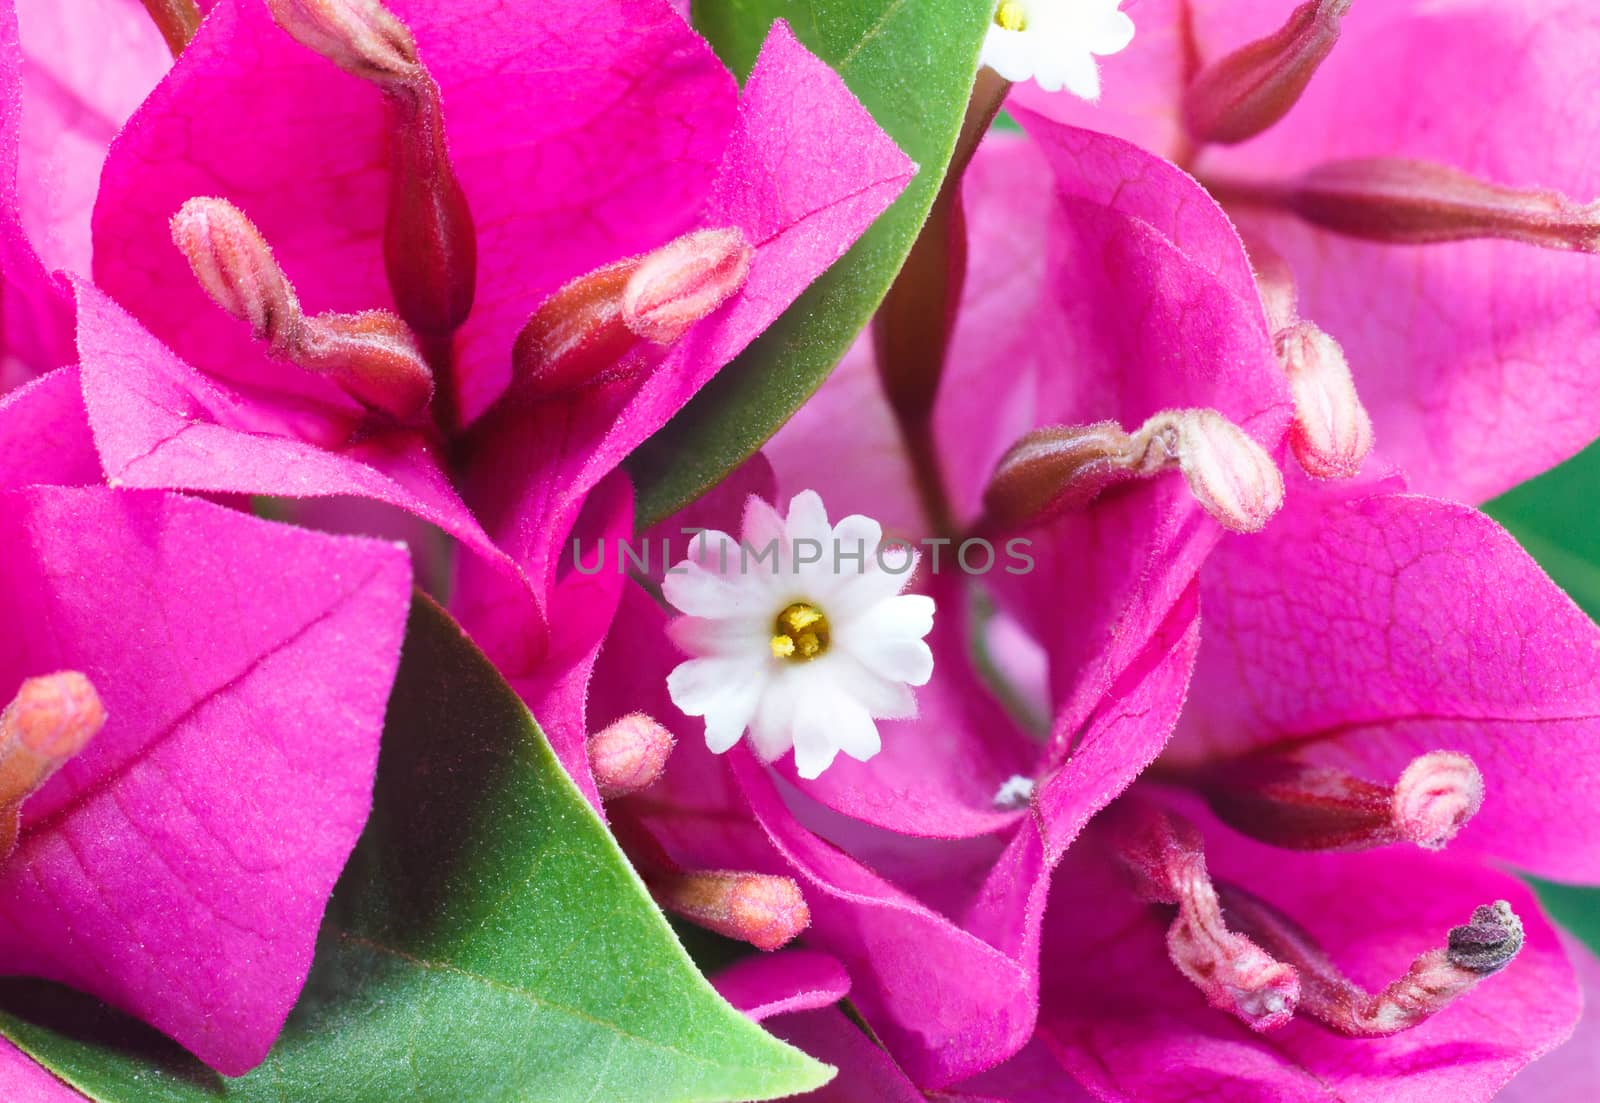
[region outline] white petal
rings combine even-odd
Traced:
[[[1090,40],[1090,52],[1102,56],[1108,56],[1121,52],[1131,44],[1135,36],[1135,25],[1131,17],[1125,12],[1112,8],[1097,23],[1096,30]]]
[[[663,580],[663,593],[669,603],[681,612],[701,617],[722,617],[753,613],[757,604],[762,602],[764,595],[748,586],[736,575],[723,576],[685,560],[666,573]]]
[[[729,693],[735,693],[750,680],[765,681],[761,669],[747,661],[722,658],[696,658],[680,664],[667,677],[668,691],[673,703],[688,716],[704,716],[724,705]]]
[[[742,538],[746,552],[740,568],[742,572],[771,575],[781,573],[789,558],[786,551],[788,536],[785,521],[771,504],[753,495],[747,502],[742,520]]]
[[[800,539],[818,540],[825,548],[831,544],[832,532],[822,500],[815,491],[805,490],[794,496],[791,500],[786,520],[786,530],[790,542]]]
[[[931,678],[935,660],[928,645],[920,639],[880,639],[851,645],[850,652],[868,669],[882,678],[915,686],[925,685]]]
[[[667,627],[668,637],[682,650],[696,656],[755,659],[764,655],[769,647],[772,625],[766,618],[745,615],[710,618],[685,616],[672,620]]]
[[[705,735],[708,748],[714,753],[721,755],[735,746],[751,723],[765,687],[765,678],[751,678],[731,688],[705,716]]]
[[[909,686],[901,682],[889,680],[874,672],[854,656],[842,651],[837,651],[811,665],[825,669],[835,690],[846,695],[868,711],[874,717],[882,719],[908,718],[916,714],[915,697]]]
[[[981,51],[980,64],[990,67],[1006,80],[1016,83],[1031,79],[1033,75],[1033,50],[1027,32],[1010,31],[991,23]]]
[[[796,769],[800,777],[809,780],[817,778],[834,760],[839,750],[830,737],[829,722],[835,710],[826,708],[821,702],[811,701],[805,704],[795,722],[793,737]]]
[[[762,760],[770,762],[780,757],[793,745],[796,714],[796,683],[794,667],[780,671],[766,683],[750,725],[750,732],[753,744]]]
[[[881,739],[877,726],[865,708],[852,701],[841,701],[836,704],[830,723],[830,737],[835,746],[854,759],[865,762],[881,751]]]

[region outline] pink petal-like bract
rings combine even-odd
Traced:
[[[387,695],[395,672],[410,593],[410,573],[401,548],[289,529],[201,502],[155,492],[40,488],[4,494],[0,603],[8,629],[0,646],[0,686],[61,669],[83,672],[97,690],[109,717],[100,733],[24,804],[17,850],[0,867],[0,969],[68,983],[151,1022],[225,1074],[240,1075],[264,1057],[304,983],[328,895],[366,819]]]

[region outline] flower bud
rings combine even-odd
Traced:
[[[1194,409],[1155,415],[1134,437],[1135,443],[1147,436],[1159,436],[1163,448],[1176,458],[1193,495],[1203,508],[1230,532],[1249,533],[1261,530],[1283,504],[1284,486],[1280,470],[1265,450],[1242,430],[1213,409]]]
[[[513,388],[524,397],[545,398],[628,376],[641,369],[645,359],[633,354],[639,340],[666,345],[679,339],[689,326],[707,317],[743,286],[754,253],[738,229],[727,228],[691,232],[646,255],[619,260],[569,282],[541,304],[519,334],[513,349]]]
[[[1308,473],[1317,478],[1348,478],[1356,475],[1373,444],[1372,422],[1360,400],[1348,364],[1338,343],[1314,324],[1302,321],[1280,332],[1276,339],[1278,354],[1288,377],[1296,414],[1289,440],[1297,458]]]
[[[411,333],[400,319],[383,310],[352,314],[325,313],[307,319],[293,289],[259,231],[243,212],[224,199],[199,197],[188,200],[171,221],[173,240],[186,257],[203,289],[222,309],[251,324],[253,336],[268,343],[272,356],[331,379],[360,403],[404,422],[425,408],[433,389],[433,376]]]
[[[625,287],[621,307],[623,323],[636,335],[655,344],[669,344],[677,340],[691,325],[707,317],[744,286],[755,251],[736,227],[692,232],[641,258]]]
[[[1129,477],[1123,461],[1131,446],[1129,436],[1114,422],[1107,421],[1086,426],[1045,428],[1027,434],[1002,457],[983,497],[988,518],[1004,526],[1041,521],[1062,511],[1083,508],[1111,483]]]
[[[44,785],[60,766],[83,749],[105,724],[106,714],[102,701],[88,678],[79,672],[68,671],[27,679],[0,715],[0,862],[10,855],[16,844],[23,801]]]
[[[353,314],[323,313],[307,320],[293,361],[301,367],[328,376],[352,397],[370,409],[381,411],[398,421],[408,421],[425,410],[434,391],[434,378],[411,332],[399,318],[389,312],[376,310]]]
[[[269,341],[277,353],[287,347],[303,317],[299,301],[273,256],[272,250],[247,216],[226,199],[197,196],[185,202],[169,223],[174,243],[183,252],[204,292],[216,303],[233,316],[249,323],[255,338]]]
[[[1238,143],[1260,134],[1284,117],[1298,100],[1323,61],[1329,56],[1340,35],[1340,23],[1352,0],[1310,0],[1296,9],[1280,30],[1243,47],[1198,73],[1183,97],[1184,120],[1191,137],[1200,142]]]
[[[407,79],[416,75],[420,67],[414,41],[407,27],[378,0],[266,0],[274,21],[297,41],[355,76],[378,82]]]
[[[1108,486],[1130,478],[1150,478],[1175,466],[1181,470],[1198,503],[1227,529],[1244,533],[1259,531],[1282,504],[1284,491],[1281,473],[1269,455],[1254,440],[1214,409],[1190,409],[1159,412],[1130,436],[1112,422],[1038,430],[1027,435],[1003,457],[984,495],[990,521],[1003,525],[1038,523],[1064,510],[1083,508]]]
[[[798,885],[788,877],[733,871],[677,873],[650,885],[662,907],[722,935],[748,943],[763,951],[773,951],[788,943],[810,924],[809,910]]]
[[[1484,795],[1483,779],[1470,757],[1442,750],[1415,758],[1392,787],[1359,778],[1332,767],[1315,765],[1293,758],[1257,754],[1220,763],[1194,779],[1217,816],[1240,833],[1268,844],[1294,850],[1351,851],[1405,843],[1436,850],[1445,846],[1481,807]]]
[[[648,787],[661,777],[675,742],[671,734],[663,725],[644,713],[635,713],[621,718],[588,739],[589,760],[597,788],[602,798],[609,799],[628,795]]]
[[[1311,169],[1277,195],[1272,188],[1261,190],[1260,197],[1287,207],[1311,223],[1342,234],[1386,243],[1423,244],[1490,238],[1512,240],[1547,248],[1593,253],[1600,252],[1600,203],[1580,204],[1553,190],[1518,190],[1484,181],[1449,166],[1395,158],[1371,158],[1329,162]]]

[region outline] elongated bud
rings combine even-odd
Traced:
[[[1269,244],[1258,237],[1246,235],[1244,240],[1258,290],[1261,296],[1269,332],[1277,334],[1299,322],[1298,287],[1291,267],[1283,256]]]
[[[788,943],[810,924],[809,910],[798,885],[791,878],[747,872],[717,871],[674,874],[650,886],[663,907],[721,935],[749,943],[760,950],[773,951]]]
[[[739,229],[725,228],[693,232],[642,258],[623,291],[622,321],[637,336],[657,344],[673,343],[690,327],[716,310],[745,284],[754,252]]]
[[[1003,525],[1022,524],[1067,510],[1083,508],[1107,486],[1128,476],[1123,458],[1132,446],[1129,436],[1113,421],[1078,427],[1059,427],[1037,430],[1024,437],[1002,458],[985,492],[984,505],[990,518]]]
[[[1351,0],[1311,0],[1296,9],[1282,28],[1270,35],[1245,46],[1201,71],[1188,88],[1183,103],[1185,123],[1191,136],[1199,142],[1238,143],[1262,133],[1284,117],[1298,101],[1320,65],[1328,57],[1339,37],[1341,19],[1349,9]]]
[[[658,722],[644,713],[634,713],[619,719],[591,737],[588,742],[590,764],[600,796],[608,800],[633,793],[652,785],[663,773],[675,742],[670,732]]]
[[[198,197],[187,200],[171,220],[172,239],[188,260],[201,287],[215,303],[234,316],[250,324],[254,338],[270,341],[275,353],[282,355],[304,315],[293,289],[279,267],[269,246],[254,225],[236,206],[220,198]]]
[[[272,356],[333,380],[356,401],[404,422],[427,406],[433,387],[432,375],[412,335],[399,318],[383,310],[352,314],[326,313],[307,318],[294,291],[259,231],[239,209],[223,199],[199,197],[187,201],[171,221],[172,235],[206,293],[227,312],[251,324],[253,336],[268,343]]]
[[[179,56],[193,38],[202,20],[202,14],[195,0],[143,0],[145,8],[162,35],[174,58]]]
[[[274,21],[297,41],[357,77],[377,82],[408,79],[421,71],[415,43],[407,27],[377,0],[266,0]]]
[[[1027,435],[1002,458],[984,494],[989,519],[1001,525],[1037,523],[1066,510],[1082,508],[1110,485],[1132,478],[1148,478],[1175,467],[1181,470],[1198,503],[1225,527],[1235,532],[1258,532],[1283,503],[1283,478],[1272,458],[1254,440],[1214,409],[1192,409],[1158,412],[1131,435],[1112,422],[1037,430]]]
[[[1222,525],[1233,532],[1249,533],[1261,530],[1282,505],[1284,496],[1282,474],[1267,452],[1241,429],[1214,410],[1204,409],[1168,414],[1154,432],[1160,436],[1163,449],[1174,455],[1196,500]],[[1140,435],[1151,432],[1151,425],[1164,417],[1160,415],[1140,431]]]
[[[409,329],[398,317],[386,311],[373,310],[354,314],[324,313],[307,319],[295,360],[298,365],[329,376],[353,398],[402,422],[423,411],[433,394],[433,377]]]
[[[1232,193],[1247,201],[1285,207],[1311,223],[1345,235],[1393,244],[1428,244],[1480,239],[1512,240],[1552,249],[1600,253],[1600,203],[1582,204],[1551,190],[1520,190],[1484,181],[1449,166],[1395,158],[1373,158],[1330,162],[1313,168],[1288,185],[1220,185],[1224,198]]]
[[[1330,767],[1312,765],[1293,758],[1253,756],[1227,761],[1206,772],[1197,782],[1217,816],[1242,833],[1269,844],[1295,850],[1360,850],[1406,842],[1428,849],[1442,849],[1481,807],[1484,795],[1483,778],[1470,758],[1459,753],[1438,751],[1414,759],[1393,786],[1377,784]]]
[[[1144,804],[1118,805],[1110,818],[1117,832],[1118,854],[1134,878],[1136,892],[1148,902],[1177,906],[1178,913],[1168,930],[1167,943],[1173,964],[1204,993],[1210,1005],[1234,1015],[1253,1029],[1263,1032],[1283,1025],[1292,1018],[1300,998],[1300,982],[1295,969],[1242,934],[1230,929],[1224,918],[1217,891],[1207,871],[1201,837],[1189,821]]]
[[[724,228],[691,232],[648,254],[616,262],[569,282],[540,305],[518,336],[513,351],[513,386],[526,397],[551,397],[589,385],[627,377],[643,367],[644,357],[630,355],[640,340],[659,345],[677,341],[690,326],[713,313],[744,285],[754,252],[738,229]]]
[[[378,0],[268,0],[274,20],[295,39],[352,74],[373,83],[383,91],[389,107],[389,197],[385,220],[384,251],[386,273],[400,316],[418,334],[445,341],[468,317],[475,295],[477,249],[475,229],[466,197],[453,167],[446,140],[440,90],[420,58],[411,31]]]
[[[43,786],[62,764],[81,751],[105,724],[105,708],[89,679],[79,672],[67,671],[28,679],[0,715],[0,862],[15,849],[23,801]]]
[[[1301,321],[1281,331],[1276,338],[1278,354],[1288,377],[1296,414],[1290,436],[1291,449],[1307,472],[1317,478],[1347,478],[1356,475],[1374,443],[1372,422],[1359,397],[1346,359],[1338,343],[1312,323]]]
[[[1301,978],[1300,1010],[1338,1033],[1354,1036],[1380,1036],[1394,1034],[1420,1024],[1509,964],[1524,945],[1524,927],[1505,900],[1477,907],[1468,923],[1450,930],[1445,947],[1426,952],[1415,959],[1405,974],[1374,995],[1347,979],[1307,931],[1266,902],[1232,887],[1223,887],[1223,900],[1231,923],[1282,960],[1293,964]]]

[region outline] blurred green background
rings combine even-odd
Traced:
[[[1504,525],[1591,618],[1600,619],[1600,507],[1600,441],[1569,461],[1487,504],[1484,509]],[[1600,953],[1600,890],[1535,882],[1551,914]]]

